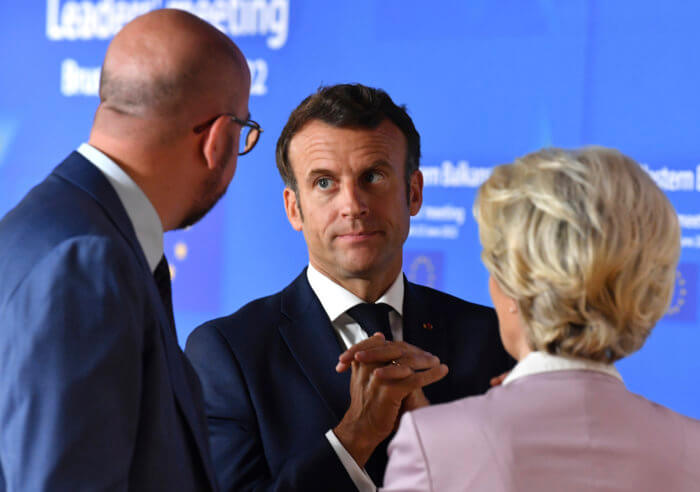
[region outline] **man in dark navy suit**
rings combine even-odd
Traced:
[[[290,117],[277,144],[277,165],[285,182],[284,201],[289,223],[304,234],[309,254],[309,267],[282,292],[250,303],[229,317],[214,320],[193,331],[185,349],[202,381],[215,469],[225,491],[258,490],[338,491],[373,490],[382,483],[386,461],[386,442],[403,410],[487,391],[490,379],[507,370],[513,362],[501,346],[494,311],[406,281],[402,273],[402,249],[409,231],[409,219],[421,208],[423,179],[418,167],[420,152],[419,136],[409,116],[382,91],[358,85],[340,85],[322,89],[303,101]]]
[[[247,118],[250,77],[244,56],[228,38],[212,26],[185,12],[165,9],[149,13],[128,23],[109,45],[101,75],[99,104],[88,143],[79,147],[0,221],[0,490],[16,491],[81,490],[198,491],[218,489],[210,456],[201,389],[197,377],[178,346],[172,314],[169,269],[163,253],[163,231],[186,226],[204,215],[225,191],[235,171],[240,144],[246,152],[255,142],[259,128]],[[254,128],[245,139],[240,135],[243,128]]]

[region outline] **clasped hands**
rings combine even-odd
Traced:
[[[351,454],[360,467],[363,467],[378,444],[386,438],[396,428],[399,418],[403,412],[430,404],[422,391],[423,387],[441,379],[447,374],[448,368],[435,356],[405,342],[386,341],[381,332],[374,335],[350,348],[340,355],[336,370],[341,373],[351,368],[352,372],[350,387],[351,402],[348,410],[334,432],[347,451]]]

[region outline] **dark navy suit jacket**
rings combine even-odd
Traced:
[[[334,369],[342,350],[329,319],[309,284],[305,271],[281,293],[254,301],[230,316],[212,321],[197,328],[188,339],[186,352],[200,377],[204,392],[214,464],[223,491],[265,490],[334,491],[357,490],[324,435],[340,421],[350,404],[349,389],[350,371],[338,375]],[[451,369],[446,378],[425,388],[426,397],[436,403],[485,392],[489,387],[489,379],[509,369],[515,363],[505,352],[500,341],[495,314],[492,309],[472,304],[432,289],[405,282],[403,328],[405,340],[438,356]],[[377,485],[381,484],[387,460],[386,441],[373,454],[365,467]]]
[[[196,375],[179,348],[174,331],[129,218],[113,188],[99,170],[75,151],[0,221],[0,491],[37,491],[52,490],[89,491],[106,490],[193,491],[217,489],[210,461],[201,390]]]

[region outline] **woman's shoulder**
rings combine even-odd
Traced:
[[[504,408],[503,402],[509,398],[502,387],[493,387],[484,395],[471,396],[445,403],[435,404],[412,411],[411,417],[417,430],[424,429],[441,429],[449,433],[454,423],[459,422],[461,428],[467,428],[471,422],[478,423],[479,428],[483,426],[485,422],[492,421],[498,408]]]

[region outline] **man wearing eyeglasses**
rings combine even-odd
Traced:
[[[0,490],[139,490],[198,491],[218,489],[210,457],[201,391],[197,377],[178,346],[171,305],[169,267],[163,253],[163,231],[189,226],[206,214],[224,193],[235,172],[238,155],[250,152],[259,137],[260,127],[248,117],[250,77],[245,58],[232,41],[208,23],[183,11],[165,9],[148,13],[130,22],[114,37],[107,50],[100,81],[100,101],[89,138],[0,221],[0,441]]]
[[[408,235],[410,216],[417,214],[422,204],[422,175],[418,168],[420,152],[419,135],[404,108],[396,105],[384,91],[359,85],[340,85],[323,88],[307,98],[293,111],[277,143],[277,165],[285,183],[284,202],[290,224],[304,235],[309,255],[309,267],[281,292],[252,302],[235,313],[197,328],[189,337],[186,350],[202,382],[207,408],[214,464],[223,490],[370,491],[381,485],[387,460],[386,443],[403,410],[485,392],[491,380],[514,364],[501,345],[494,311],[406,281],[402,273],[402,247]]]

